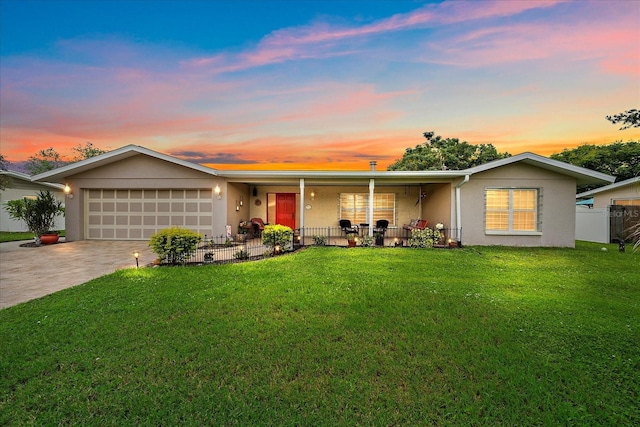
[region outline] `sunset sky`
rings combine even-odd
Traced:
[[[514,155],[526,151],[547,155],[588,142],[597,144],[640,139],[640,129],[619,130],[604,117],[640,106],[640,0],[608,1],[436,1],[205,1],[55,1],[0,0],[0,153],[13,163],[23,160],[49,146],[70,157],[72,147],[89,142],[103,149],[115,149],[131,143],[220,169],[368,169],[370,160],[377,160],[379,170],[401,157],[405,149],[422,143],[424,130],[474,143],[490,143]]]

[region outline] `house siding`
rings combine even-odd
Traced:
[[[634,182],[624,186],[607,191],[603,191],[594,195],[594,201],[593,208],[604,208],[612,204],[614,199],[636,199],[640,198],[640,182]]]
[[[462,244],[471,245],[542,246],[575,247],[575,197],[576,181],[572,178],[525,164],[511,164],[503,167],[472,175],[468,183],[461,187]],[[485,192],[486,188],[537,188],[541,193],[538,215],[541,221],[540,235],[490,235],[485,233]]]

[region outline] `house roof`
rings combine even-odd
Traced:
[[[32,182],[32,176],[27,174],[15,171],[8,170],[0,171],[0,175],[6,176],[12,179],[20,180],[30,182]],[[63,190],[64,185],[55,183],[45,182],[38,182],[38,184],[57,190]]]
[[[514,156],[489,162],[466,170],[472,174],[482,172],[499,167],[518,162],[531,165],[575,178],[577,184],[602,183],[610,183],[614,181],[615,177],[589,169],[573,165],[528,152],[525,152]]]
[[[380,180],[387,184],[402,184],[436,182],[447,182],[452,179],[471,175],[518,162],[529,164],[575,178],[578,184],[593,183],[612,183],[615,178],[609,175],[530,153],[524,153],[464,170],[426,171],[378,171],[374,170],[356,171],[293,171],[217,170],[170,156],[136,145],[128,145],[118,149],[31,177],[33,181],[54,181],[63,182],[66,177],[140,154],[146,155],[215,176],[226,177],[230,182],[259,183],[278,183],[283,184],[297,182],[302,177],[310,183],[337,184],[351,182],[355,180],[367,181],[371,179]]]
[[[211,175],[217,175],[217,170],[197,164],[189,162],[136,145],[128,145],[118,149],[110,151],[100,155],[83,160],[33,176],[31,180],[36,181],[48,180],[62,182],[65,178],[69,176],[113,163],[136,155],[142,154],[202,172]]]
[[[634,184],[635,183],[640,183],[640,177],[635,177],[630,179],[629,179],[598,188],[592,190],[577,194],[576,198],[580,199],[582,198],[591,197],[596,194],[612,190]]]

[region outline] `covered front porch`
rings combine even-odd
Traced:
[[[348,172],[334,173],[310,173],[303,177],[283,177],[281,173],[271,175],[267,172],[253,172],[250,177],[225,171],[225,181],[221,190],[226,196],[221,202],[226,202],[227,227],[224,233],[235,239],[235,234],[244,234],[247,230],[245,223],[260,219],[266,224],[281,224],[294,229],[301,245],[315,244],[314,237],[324,236],[330,245],[346,244],[345,232],[340,226],[340,220],[349,220],[357,232],[355,237],[360,243],[366,238],[379,238],[375,225],[380,220],[389,221],[383,236],[385,246],[406,245],[411,233],[407,226],[419,220],[426,223],[428,228],[442,230],[445,245],[450,238],[457,242],[461,240],[461,231],[456,223],[456,183],[460,181],[458,172],[444,171],[434,178],[432,170],[428,179],[412,174],[396,173],[390,177],[374,171],[368,177]]]

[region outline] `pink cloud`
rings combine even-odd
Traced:
[[[391,32],[477,20],[515,15],[528,10],[551,7],[563,1],[542,0],[536,1],[512,1],[508,2],[496,0],[492,2],[450,1],[437,5],[426,5],[409,13],[399,14],[365,25],[348,27],[332,25],[326,22],[321,22],[309,25],[278,30],[265,37],[254,50],[233,55],[224,54],[195,58],[183,61],[183,65],[189,67],[205,67],[216,73],[234,71],[297,59],[312,58],[323,58],[346,55],[353,49],[347,45],[348,41],[365,36],[370,37]]]

